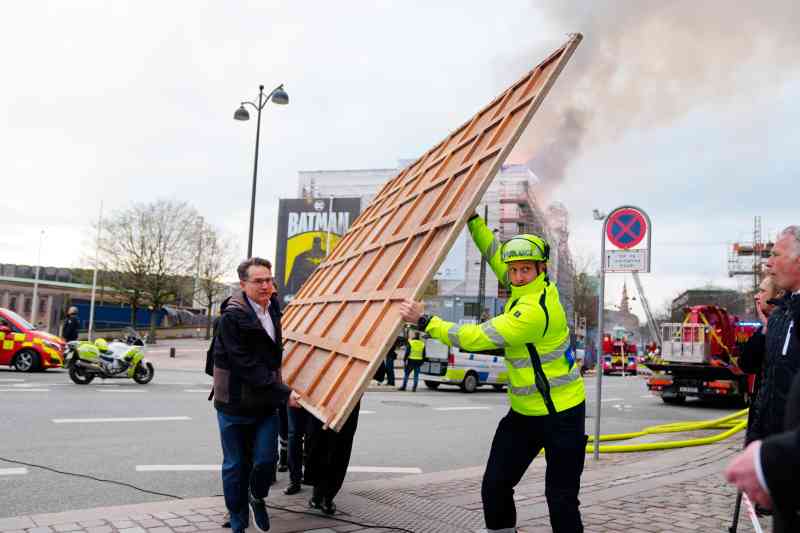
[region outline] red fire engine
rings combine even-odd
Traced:
[[[660,356],[645,364],[657,374],[648,380],[648,387],[651,391],[659,393],[665,403],[683,403],[687,397],[710,398],[733,398],[748,406],[750,402],[754,376],[746,374],[737,365],[739,351],[737,343],[745,342],[756,329],[757,324],[740,322],[723,308],[713,305],[698,305],[686,309],[686,314],[682,323],[662,323],[662,347]]]

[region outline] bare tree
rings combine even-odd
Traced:
[[[573,287],[574,291],[574,311],[577,316],[585,317],[587,329],[597,327],[598,288],[599,279],[597,271],[597,262],[595,257],[590,255],[576,255],[574,259],[575,270]]]
[[[226,237],[216,228],[207,224],[202,224],[198,235],[199,239],[198,246],[199,253],[197,259],[198,266],[197,275],[197,282],[195,290],[195,298],[206,309],[207,319],[205,338],[207,341],[210,337],[212,311],[215,304],[219,303],[228,292],[228,288],[224,281],[224,277],[231,272],[234,266],[233,252],[234,248],[231,239]]]
[[[144,279],[143,292],[152,310],[149,337],[151,344],[156,342],[156,323],[158,311],[173,301],[179,290],[180,277],[191,271],[194,263],[198,212],[186,203],[167,200],[159,200],[152,203],[136,207],[143,210],[143,218],[149,258],[149,269]]]
[[[137,310],[146,305],[144,290],[145,280],[150,271],[152,258],[147,239],[147,214],[143,206],[138,205],[128,210],[114,212],[104,220],[99,242],[100,262],[98,266],[105,274],[105,282],[117,290],[119,298],[131,307],[130,323],[134,328]]]
[[[136,204],[127,209],[112,213],[103,223],[100,241],[101,267],[109,274],[109,282],[120,291],[127,303],[131,304],[131,321],[135,324],[136,310],[147,304],[151,310],[149,341],[154,343],[158,312],[166,305],[173,301],[178,291],[181,277],[192,270],[194,256],[198,213],[186,203],[169,200],[160,200],[146,204]]]

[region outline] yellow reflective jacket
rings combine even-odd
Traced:
[[[540,416],[563,411],[580,404],[586,399],[583,382],[571,351],[569,329],[556,286],[543,273],[530,283],[521,287],[510,286],[506,265],[500,260],[500,243],[479,216],[469,220],[468,226],[474,241],[502,284],[512,291],[503,313],[484,323],[459,325],[434,317],[429,320],[425,331],[432,337],[447,344],[471,352],[503,350],[509,379],[507,386],[511,408],[522,415]]]
[[[409,354],[408,359],[422,361],[424,358],[425,345],[423,340],[417,339],[412,339],[408,341],[409,343]]]

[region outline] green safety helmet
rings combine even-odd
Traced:
[[[545,240],[538,236],[530,234],[521,234],[513,237],[504,243],[501,248],[501,259],[505,263],[522,260],[548,262],[550,250],[549,244]]]
[[[94,341],[95,346],[100,350],[103,351],[108,351],[108,344],[106,340],[102,338],[99,338]]]

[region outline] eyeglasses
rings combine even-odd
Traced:
[[[249,280],[246,280],[250,283],[257,285],[273,284],[274,283],[274,279],[275,278],[272,277],[268,278],[261,278]]]

